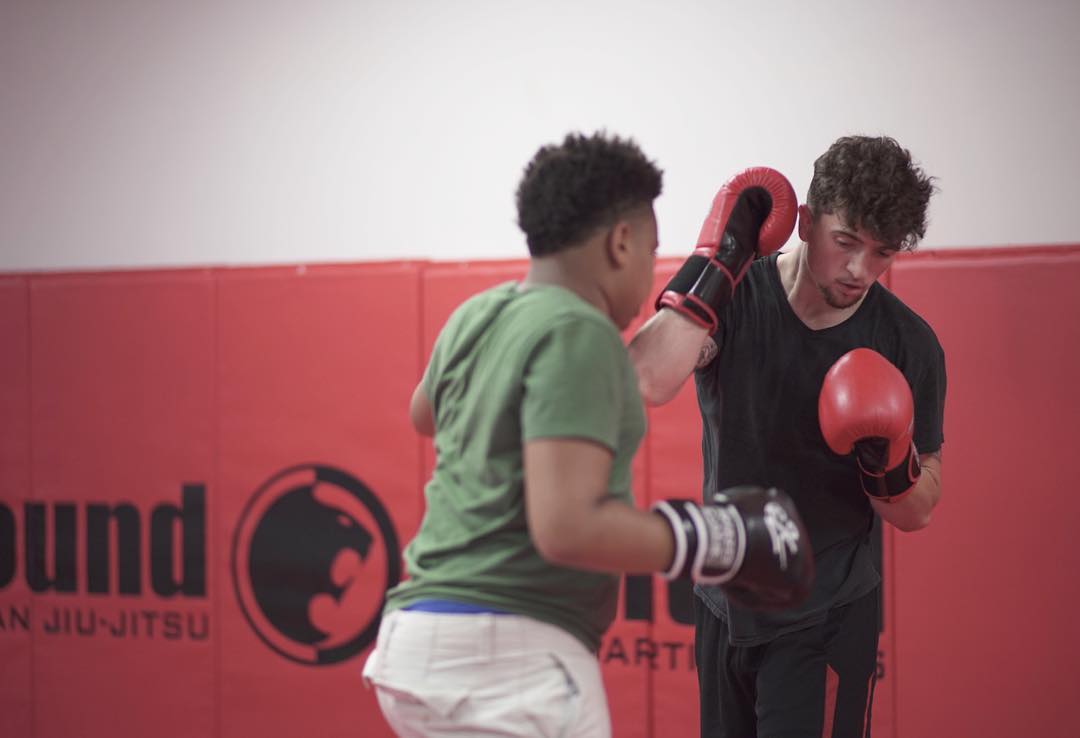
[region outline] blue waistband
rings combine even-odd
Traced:
[[[479,613],[508,614],[504,611],[485,605],[438,599],[427,599],[418,601],[403,607],[403,610],[439,613],[462,613],[466,614]]]

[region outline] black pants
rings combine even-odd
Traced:
[[[870,711],[875,677],[878,637],[878,593],[876,589],[868,595],[831,611],[824,623],[778,637],[767,644],[746,647],[729,644],[727,624],[715,616],[700,599],[694,596],[696,629],[695,642],[700,698],[701,737],[711,738],[870,738]]]

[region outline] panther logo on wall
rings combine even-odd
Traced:
[[[233,537],[231,565],[236,597],[249,624],[263,642],[283,657],[307,665],[319,666],[341,662],[362,651],[376,638],[386,591],[401,581],[400,548],[390,517],[374,493],[362,481],[340,470],[326,465],[300,465],[278,472],[256,491],[243,511]]]

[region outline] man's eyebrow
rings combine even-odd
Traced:
[[[833,235],[843,235],[859,242],[860,243],[864,242],[862,238],[857,235],[854,231],[846,227],[840,227],[832,230]]]

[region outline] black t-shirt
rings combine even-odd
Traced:
[[[837,456],[826,445],[818,423],[818,396],[826,372],[843,354],[857,347],[870,347],[897,365],[913,390],[915,413],[914,444],[921,455],[939,450],[943,441],[942,428],[946,382],[944,353],[931,327],[882,285],[874,283],[856,312],[841,324],[820,330],[810,329],[798,318],[788,302],[777,267],[778,253],[754,262],[721,317],[715,339],[720,351],[714,360],[694,374],[703,426],[704,492],[706,502],[715,491],[742,484],[780,487],[793,498],[806,524],[815,556],[815,582],[810,596],[798,609],[760,614],[729,603],[718,587],[695,587],[695,591],[716,615],[728,621],[732,643],[749,646],[822,621],[830,608],[850,602],[872,590],[881,581],[871,555],[869,534],[874,514],[860,483],[853,455]]]

